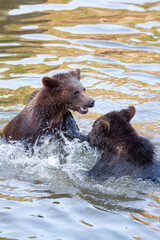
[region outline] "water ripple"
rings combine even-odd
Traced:
[[[58,30],[75,34],[127,34],[140,33],[140,31],[133,28],[123,26],[119,25],[111,24],[97,24],[93,25],[87,24],[88,25],[82,24],[84,25],[78,25],[71,27],[54,27],[54,29]]]
[[[130,1],[122,1],[122,3],[119,1],[113,0],[112,3],[108,3],[103,1],[103,0],[90,1],[80,0],[73,0],[66,4],[45,4],[27,5],[21,5],[20,4],[19,9],[14,9],[9,11],[9,14],[12,15],[16,15],[25,14],[37,11],[46,11],[50,10],[59,11],[72,10],[81,7],[92,7],[96,8],[115,9],[126,9],[132,11],[142,12],[146,10],[143,8],[130,3]],[[156,2],[159,0],[156,0],[152,2]],[[137,5],[138,3],[139,5],[139,1],[137,1]],[[143,1],[144,3],[148,1]],[[126,3],[126,4],[123,3],[127,2]],[[135,3],[136,5],[136,2],[134,2]]]
[[[119,110],[134,104],[136,108],[136,114],[131,122],[138,133],[150,139],[154,144],[158,161],[160,158],[160,106],[160,43],[159,0],[114,0],[110,1],[98,0],[63,0],[55,1],[49,0],[15,1],[5,0],[0,3],[0,124],[0,128],[5,125],[25,107],[28,98],[36,88],[42,87],[42,77],[79,68],[81,72],[81,81],[85,88],[87,93],[96,99],[95,107],[90,110],[87,115],[81,115],[75,112],[73,114],[80,129],[83,133],[88,134],[96,118],[110,111]],[[75,140],[70,141],[62,137],[62,141],[52,138],[43,138],[43,144],[26,150],[25,146],[20,142],[9,144],[0,138],[0,204],[1,220],[0,239],[24,239],[33,238],[50,240],[55,239],[86,239],[95,239],[104,240],[104,235],[111,239],[138,239],[155,240],[159,239],[160,191],[160,185],[147,181],[126,177],[117,179],[111,178],[104,182],[101,182],[88,178],[85,172],[93,166],[100,156],[96,149],[90,149],[87,143],[81,143]]]

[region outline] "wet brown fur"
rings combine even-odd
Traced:
[[[68,73],[58,74],[51,77],[43,77],[42,81],[43,87],[33,93],[24,109],[5,126],[1,129],[0,134],[8,140],[26,140],[30,142],[35,142],[37,138],[44,134],[52,134],[55,130],[60,129],[60,123],[63,115],[65,115],[70,109],[76,111],[80,111],[80,107],[93,107],[94,103],[93,99],[86,94],[85,90],[80,82],[80,70],[76,69],[75,71],[71,71]],[[77,96],[74,92],[78,92]]]
[[[88,140],[92,145],[96,146],[100,150],[104,150],[101,158],[89,172],[88,174],[90,177],[97,178],[104,180],[112,176],[117,178],[123,176],[129,175],[138,178],[144,178],[155,179],[160,178],[160,163],[155,160],[155,155],[153,146],[149,140],[138,135],[134,128],[131,126],[130,121],[135,114],[135,107],[131,106],[126,109],[122,109],[121,111],[114,111],[106,114],[97,119],[93,125],[91,132],[88,135]]]

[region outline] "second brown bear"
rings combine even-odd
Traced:
[[[94,123],[91,131],[88,135],[88,139],[89,143],[97,147],[98,149],[103,151],[101,158],[95,165],[88,173],[89,177],[105,180],[111,177],[117,178],[128,175],[137,178],[147,179],[151,179],[156,180],[160,178],[160,163],[155,159],[155,155],[154,148],[150,141],[147,139],[138,135],[134,128],[131,126],[130,121],[134,116],[136,111],[134,106],[130,106],[126,109],[122,109],[121,111],[114,111],[106,114],[97,119]]]

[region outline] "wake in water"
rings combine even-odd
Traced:
[[[147,199],[152,205],[154,201],[152,195],[153,194],[158,194],[160,186],[147,181],[143,181],[139,179],[135,179],[128,177],[123,177],[118,179],[110,178],[106,181],[102,182],[91,179],[84,173],[90,169],[91,169],[100,156],[96,149],[92,149],[86,141],[82,143],[75,139],[71,141],[62,136],[60,140],[55,138],[47,137],[43,139],[43,143],[39,146],[35,145],[27,150],[23,143],[19,142],[9,144],[0,138],[0,178],[11,179],[18,179],[24,182],[47,184],[49,190],[58,193],[66,193],[72,196],[76,196],[86,200],[96,207],[105,210],[123,211],[127,212],[138,211],[144,208],[143,204]]]
[[[48,137],[43,138],[43,144],[39,145],[35,145],[26,150],[26,146],[21,142],[13,142],[10,144],[6,143],[4,140],[0,139],[0,172],[1,176],[8,178],[9,177],[15,177],[17,176],[26,180],[29,178],[42,181],[50,181],[54,175],[61,171],[65,172],[72,178],[77,172],[86,171],[90,166],[96,162],[98,155],[97,151],[90,148],[89,144],[86,142],[81,143],[76,139],[71,141],[63,136],[59,139]]]

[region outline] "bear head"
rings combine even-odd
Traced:
[[[133,128],[130,123],[130,121],[133,117],[135,114],[136,110],[134,106],[130,106],[126,109],[122,109],[121,111],[113,111],[102,116],[95,121],[90,132],[87,137],[90,144],[91,144],[96,147],[100,150],[104,150],[106,146],[108,150],[113,152],[117,150],[125,145],[126,141],[130,140],[129,137],[132,133],[136,134],[135,130]]]
[[[43,77],[42,81],[43,85],[43,87],[48,90],[47,91],[48,96],[46,96],[54,99],[54,103],[60,108],[64,108],[65,110],[69,110],[77,111],[82,114],[86,114],[88,112],[88,108],[90,108],[94,106],[94,104],[95,100],[86,94],[85,89],[81,83],[80,82],[80,71],[81,70],[77,69],[75,71],[71,71],[68,73],[58,74],[51,77]]]

